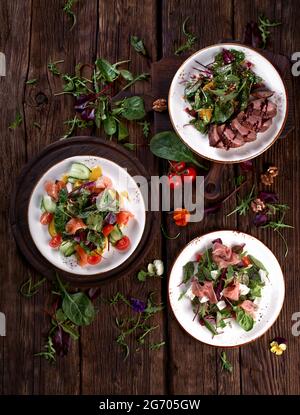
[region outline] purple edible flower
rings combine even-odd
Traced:
[[[82,120],[87,121],[94,121],[95,119],[95,109],[90,107],[88,107],[81,112],[81,116]]]
[[[276,337],[272,340],[275,341],[280,345],[281,344],[287,344],[287,339],[286,339],[282,337]]]
[[[111,212],[107,214],[104,220],[104,221],[106,224],[110,224],[112,225],[116,223],[116,217],[115,213]]]
[[[261,199],[263,202],[268,203],[278,203],[279,199],[278,200],[278,195],[276,193],[272,192],[261,191],[260,193],[259,191],[258,198]]]
[[[58,326],[52,339],[53,341],[53,347],[55,348],[57,355],[62,357],[66,355],[67,355],[68,352],[70,348],[71,342],[71,338],[69,334],[64,331],[61,327],[62,326]]]
[[[138,299],[134,298],[130,298],[130,302],[133,310],[138,313],[141,313],[145,311],[146,307],[146,303]]]
[[[259,213],[255,215],[253,222],[254,225],[258,227],[262,226],[268,223],[268,218],[266,214]]]
[[[222,52],[223,60],[225,64],[229,64],[233,62],[235,59],[234,55],[228,50],[227,49],[223,49]]]

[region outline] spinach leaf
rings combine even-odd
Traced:
[[[234,108],[233,103],[229,101],[230,102],[220,103],[216,103],[214,110],[214,113],[213,118],[216,123],[223,123],[227,121],[233,114],[234,112]]]
[[[98,73],[99,77],[104,79],[104,80],[108,82],[112,82],[118,78],[120,72],[118,71],[114,65],[110,64],[107,60],[100,58],[96,60],[95,64],[99,72]]]
[[[121,110],[122,108],[121,114],[125,119],[130,120],[137,120],[141,119],[145,117],[146,113],[145,114],[144,102],[142,98],[138,96],[134,96],[129,98],[124,99],[121,103]]]
[[[239,307],[234,307],[234,311],[236,312],[236,319],[239,325],[246,331],[250,331],[253,327],[254,323],[254,319],[241,308]]]
[[[103,122],[104,130],[106,134],[111,136],[115,134],[117,130],[117,124],[115,118],[112,116],[108,116],[107,118],[103,120]]]
[[[130,41],[131,45],[137,53],[142,54],[142,55],[147,56],[147,52],[145,47],[143,41],[136,36],[131,36]]]
[[[164,131],[153,136],[150,143],[150,149],[152,153],[158,157],[169,160],[178,161],[183,161],[192,163],[201,168],[207,170],[207,168],[199,163],[195,158],[193,154],[189,148],[185,146],[185,145],[175,133],[171,131]]]
[[[183,282],[186,283],[191,279],[194,274],[194,262],[191,261],[187,263],[183,266]]]
[[[118,140],[121,141],[128,137],[129,133],[127,128],[125,124],[121,122],[119,122],[118,127]]]
[[[82,292],[78,292],[73,294],[68,293],[65,287],[61,281],[57,275],[58,282],[63,298],[62,305],[62,309],[66,317],[72,322],[78,326],[90,325],[95,317],[95,310],[93,305],[91,301],[86,294]]]

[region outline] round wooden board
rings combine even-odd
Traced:
[[[28,205],[33,190],[37,182],[46,171],[54,165],[67,158],[80,155],[88,155],[106,158],[127,169],[128,173],[132,176],[140,175],[147,178],[149,183],[149,175],[139,160],[128,151],[118,144],[96,137],[85,137],[75,137],[68,140],[58,141],[48,146],[25,166],[22,170],[18,178],[11,198],[10,215],[10,220],[15,240],[21,252],[29,263],[42,275],[50,279],[54,278],[56,272],[72,285],[88,287],[96,286],[117,278],[130,271],[130,266],[136,265],[151,247],[154,231],[158,229],[158,222],[155,218],[154,212],[146,211],[146,222],[144,232],[141,240],[138,246],[132,255],[122,264],[116,268],[107,272],[86,276],[81,276],[62,271],[49,262],[40,252],[35,245],[31,236],[28,223]]]

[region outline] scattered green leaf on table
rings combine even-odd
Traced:
[[[192,48],[197,40],[197,37],[193,34],[188,32],[186,28],[187,23],[189,19],[189,17],[187,17],[184,21],[182,27],[182,31],[183,33],[186,37],[186,42],[175,50],[175,55],[180,55],[180,54],[189,50]]]
[[[9,126],[9,128],[10,130],[14,130],[19,127],[22,123],[23,119],[19,111],[17,111],[15,118],[15,119]]]
[[[143,41],[136,36],[134,36],[132,35],[130,39],[131,46],[133,47],[136,52],[145,56],[147,56],[147,52],[145,47]]]

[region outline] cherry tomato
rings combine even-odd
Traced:
[[[190,181],[194,182],[196,178],[197,174],[196,170],[192,167],[187,167],[183,172],[182,176],[184,181]]]
[[[171,173],[168,175],[169,185],[171,189],[172,189],[180,187],[182,185],[182,181],[181,176],[180,176],[176,173]]]
[[[53,218],[53,214],[48,212],[44,212],[41,216],[40,219],[40,223],[44,225],[48,225],[52,220]]]
[[[133,216],[130,212],[126,211],[120,211],[116,216],[117,224],[122,225],[126,225],[128,223],[129,219],[133,217]]]
[[[56,234],[58,235],[53,236],[50,241],[49,243],[50,247],[55,248],[59,247],[61,245],[62,241],[62,236],[60,234]]]
[[[106,238],[110,233],[111,233],[114,228],[114,225],[109,224],[105,226],[104,226],[102,230],[102,232]]]
[[[57,181],[56,181],[55,185],[56,183],[58,194],[60,190],[66,187],[66,185],[64,181],[61,180]]]
[[[245,267],[249,266],[251,263],[251,262],[248,256],[244,256],[242,259],[242,262]]]
[[[87,265],[88,261],[88,255],[84,249],[79,245],[77,245],[75,249],[76,249],[77,257],[78,264],[83,267],[83,266]]]
[[[182,161],[183,162],[177,162],[174,161],[170,162],[171,166],[174,171],[178,173],[181,172],[185,169],[186,165],[186,163]]]
[[[196,254],[196,261],[199,262],[202,258],[202,254],[198,253],[200,254]]]
[[[89,255],[87,256],[87,260],[88,264],[92,265],[96,265],[96,264],[100,263],[101,259],[102,259],[101,255],[97,254],[92,254],[94,255]]]
[[[118,241],[115,246],[118,250],[123,251],[129,248],[130,244],[131,243],[129,238],[127,236],[123,236],[123,238]]]

